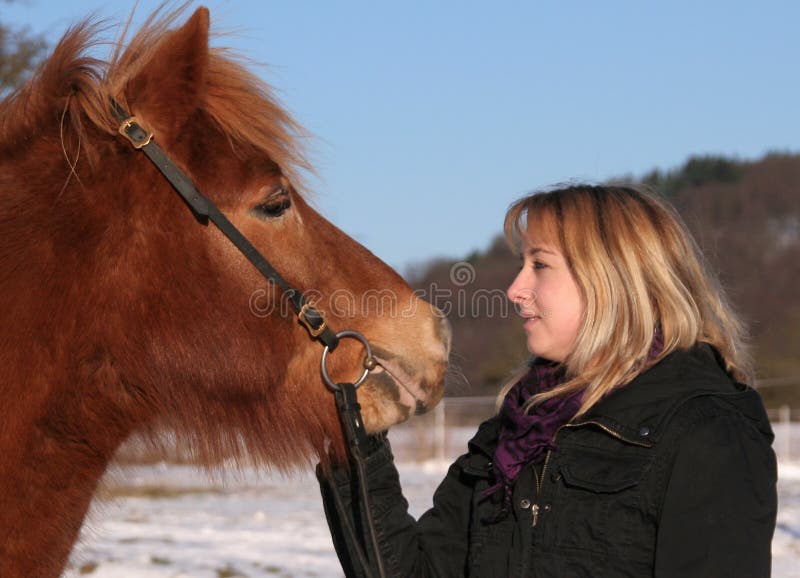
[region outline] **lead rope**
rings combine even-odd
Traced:
[[[349,337],[359,340],[365,348],[364,373],[355,383],[334,383],[327,372],[326,364],[329,347],[324,348],[321,361],[321,373],[326,384],[333,392],[350,457],[355,469],[359,497],[353,497],[354,504],[359,498],[367,533],[365,541],[369,551],[365,553],[333,476],[330,468],[322,468],[334,500],[334,504],[366,578],[372,578],[376,576],[371,569],[367,553],[374,564],[378,578],[387,578],[378,540],[376,527],[372,515],[372,503],[367,482],[366,463],[369,442],[361,414],[356,391],[375,364],[369,341],[357,331],[343,331],[337,334],[337,338]]]
[[[378,541],[377,532],[372,515],[372,503],[367,482],[366,465],[365,461],[368,441],[360,411],[360,406],[357,401],[356,388],[352,383],[340,383],[334,392],[337,408],[348,445],[350,457],[356,470],[356,480],[360,502],[366,527],[368,552],[364,552],[358,537],[330,471],[326,469],[326,477],[339,515],[354,547],[356,555],[366,578],[387,578]],[[367,555],[373,562],[377,574],[373,574]]]

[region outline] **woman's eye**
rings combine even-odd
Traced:
[[[548,266],[544,263],[540,261],[534,261],[533,264],[533,268],[536,269],[542,269],[547,267]]]
[[[258,216],[269,218],[277,218],[284,214],[291,206],[291,200],[288,194],[283,194],[256,206],[254,209]]]

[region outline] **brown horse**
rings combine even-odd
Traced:
[[[316,213],[300,195],[296,171],[304,166],[296,126],[265,86],[225,51],[208,47],[209,14],[203,7],[177,28],[178,13],[154,17],[105,63],[89,55],[98,27],[88,22],[69,30],[29,83],[0,103],[0,303],[4,317],[0,337],[0,571],[2,578],[58,576],[63,569],[98,482],[119,445],[134,432],[156,432],[166,426],[189,442],[198,459],[210,464],[232,456],[284,469],[313,463],[329,444],[339,460],[345,452],[332,396],[320,378],[321,347],[286,309],[286,302],[215,227],[200,224],[153,164],[120,135],[109,105],[112,98],[154,129],[156,141],[294,287],[316,293],[317,305],[333,328],[358,330],[370,338],[379,364],[358,392],[368,430],[378,431],[436,403],[441,397],[449,347],[449,327],[439,314],[416,296],[395,272]],[[346,340],[328,356],[333,379],[355,379],[365,355],[358,341]]]

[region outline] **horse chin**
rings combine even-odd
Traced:
[[[429,384],[423,380],[413,378],[398,365],[391,364],[377,357],[378,364],[359,390],[359,397],[365,428],[368,433],[376,433],[407,420],[414,415],[423,414],[436,405],[443,395],[443,383]]]

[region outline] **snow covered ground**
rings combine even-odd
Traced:
[[[128,578],[343,577],[326,525],[317,483],[311,472],[289,478],[253,472],[228,473],[210,480],[207,473],[185,466],[164,465],[156,467],[125,467],[110,472],[104,492],[113,498],[96,500],[80,541],[74,551],[66,578]],[[414,514],[419,514],[428,507],[434,489],[446,472],[446,465],[426,465],[404,464],[402,470],[404,488]]]
[[[311,472],[288,477],[250,471],[220,473],[213,476],[188,466],[160,465],[153,467],[125,467],[112,470],[104,481],[104,497],[95,501],[80,542],[74,551],[66,578],[247,578],[305,577],[336,578],[342,577],[327,529],[315,478]],[[773,547],[773,576],[778,578],[800,577],[800,462],[781,462],[779,469],[779,516]],[[404,489],[414,515],[418,515],[429,506],[434,489],[444,475],[448,464],[432,462],[421,464],[405,462],[399,466]]]
[[[778,500],[778,515],[776,531],[773,540],[773,578],[795,578],[800,577],[800,462],[779,462]]]

